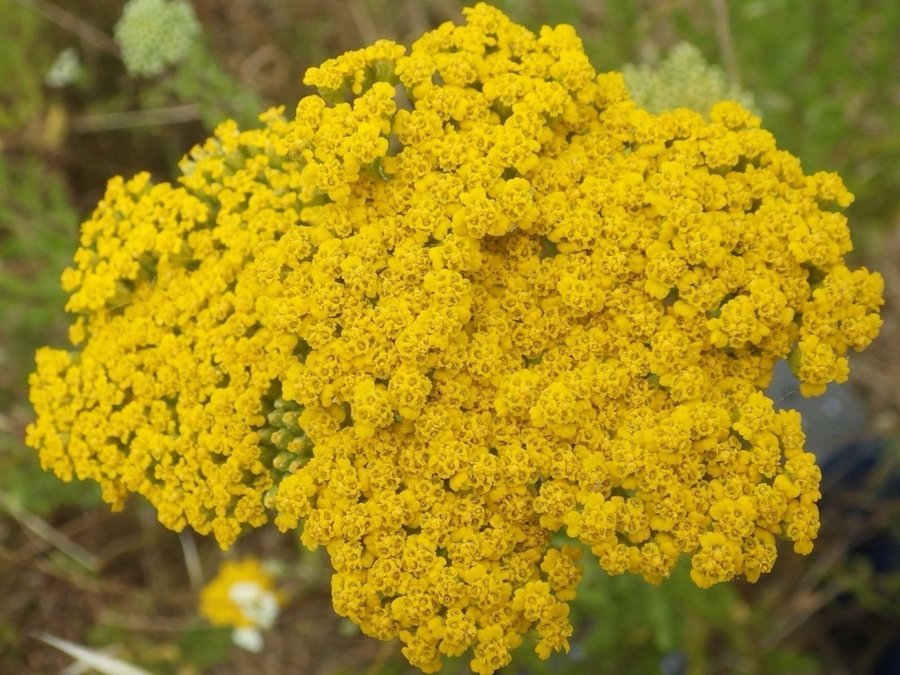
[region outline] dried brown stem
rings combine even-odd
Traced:
[[[714,28],[720,51],[723,66],[731,81],[736,85],[740,86],[740,75],[733,36],[730,26],[729,10],[726,0],[711,0],[714,19]]]
[[[116,43],[110,36],[96,28],[76,15],[47,0],[13,0],[22,6],[39,13],[48,20],[62,28],[76,35],[85,42],[106,53],[119,58],[120,54]]]

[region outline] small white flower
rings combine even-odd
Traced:
[[[278,601],[275,594],[254,582],[237,582],[229,590],[229,598],[239,607],[245,618],[258,628],[267,629],[273,625],[279,611]]]
[[[45,76],[45,82],[49,87],[58,88],[63,88],[75,82],[81,74],[82,66],[78,52],[75,48],[70,47],[61,51],[56,58]]]
[[[260,652],[263,647],[263,637],[261,632],[257,629],[253,627],[244,627],[234,629],[232,633],[232,639],[235,645],[249,651],[256,653]]]

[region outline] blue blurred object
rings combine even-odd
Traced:
[[[660,675],[685,675],[687,672],[687,657],[685,653],[681,651],[672,651],[663,656],[660,663]]]
[[[823,474],[823,504],[836,499],[840,494],[853,491],[869,491],[868,514],[880,504],[900,498],[900,472],[895,465],[891,472],[880,476],[886,466],[887,445],[880,439],[865,439],[868,429],[868,415],[861,398],[850,384],[832,384],[821,397],[805,398],[799,395],[799,385],[786,363],[781,362],[776,367],[768,394],[779,408],[794,409],[801,413],[808,449],[817,455]],[[876,575],[900,572],[900,537],[883,527],[872,536],[858,543],[849,553],[866,557]],[[900,637],[886,647],[873,671],[873,675],[900,675]]]
[[[807,398],[800,395],[798,382],[785,361],[776,363],[771,384],[766,393],[774,402],[777,408],[797,410],[801,414],[808,449],[816,454],[820,465],[826,464],[846,446],[864,437],[868,427],[868,415],[862,400],[850,384],[831,384],[822,396]]]
[[[885,446],[881,440],[869,440],[849,444],[840,449],[822,466],[824,482],[847,490],[868,488],[875,473],[885,463]],[[884,528],[873,537],[862,542],[853,549],[852,553],[863,554],[872,564],[875,573],[886,573],[900,570],[900,539]],[[882,477],[875,493],[870,496],[873,505],[900,498],[900,473],[896,470]]]

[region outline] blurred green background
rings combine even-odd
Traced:
[[[460,19],[461,2],[443,0],[193,0],[196,25],[170,26],[158,43],[122,45],[115,37],[123,3],[100,0],[0,0],[0,598],[0,673],[59,673],[71,660],[32,638],[29,631],[44,631],[118,655],[158,673],[406,673],[398,645],[365,639],[330,609],[327,560],[298,550],[289,538],[265,529],[240,542],[238,550],[286,562],[283,582],[291,600],[259,656],[230,647],[228,635],[208,628],[195,615],[199,583],[213,574],[221,555],[212,543],[162,530],[146,505],[135,503],[122,514],[110,514],[90,485],[64,484],[43,473],[21,438],[30,417],[26,382],[36,346],[63,342],[67,323],[57,279],[76,248],[79,224],[97,202],[109,177],[150,169],[159,180],[175,178],[177,160],[227,116],[249,127],[266,106],[284,104],[289,111],[306,90],[299,80],[306,67],[384,36],[406,42],[441,22]],[[875,345],[853,362],[852,382],[868,404],[869,436],[881,441],[857,451],[867,470],[832,478],[823,503],[823,530],[813,555],[801,560],[785,551],[773,573],[755,585],[731,584],[700,592],[682,570],[658,589],[633,578],[608,578],[589,564],[573,613],[576,631],[571,652],[541,664],[523,646],[508,673],[888,673],[891,645],[900,658],[900,575],[890,549],[900,535],[900,498],[889,490],[897,472],[900,359],[897,352],[900,270],[900,3],[889,0],[746,0],[505,0],[494,3],[529,28],[563,22],[575,24],[598,71],[659,63],[675,45],[687,40],[731,83],[751,93],[755,107],[782,147],[801,157],[805,171],[838,170],[858,199],[848,211],[857,248],[854,262],[882,270],[888,285],[884,332]],[[446,672],[466,672],[465,661],[453,661]]]

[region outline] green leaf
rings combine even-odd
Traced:
[[[202,669],[208,668],[224,661],[227,657],[232,645],[231,636],[231,629],[227,627],[197,627],[186,631],[181,637],[178,643],[185,661]]]

